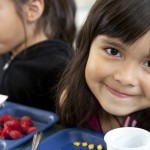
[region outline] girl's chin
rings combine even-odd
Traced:
[[[121,117],[127,116],[133,112],[131,110],[131,112],[127,109],[123,110],[125,109],[116,109],[118,108],[112,109],[111,107],[111,111],[109,108],[104,109],[106,108],[103,108],[106,112],[115,116],[123,116]]]

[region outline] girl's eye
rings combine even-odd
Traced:
[[[117,57],[121,57],[121,55],[119,51],[117,49],[113,48],[106,48],[105,51],[110,55]]]
[[[150,68],[150,59],[148,62],[147,60],[144,64],[146,67]]]

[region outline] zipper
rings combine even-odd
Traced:
[[[14,58],[15,57],[10,57],[10,58],[3,67],[3,70],[7,70],[7,69]]]

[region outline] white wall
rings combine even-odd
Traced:
[[[77,8],[76,19],[77,27],[79,28],[84,22],[91,7],[94,3],[96,0],[75,0],[76,2]]]

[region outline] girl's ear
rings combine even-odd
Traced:
[[[41,17],[44,10],[45,4],[44,5],[44,0],[29,0],[24,9],[26,20],[29,22],[35,22],[36,21]]]

